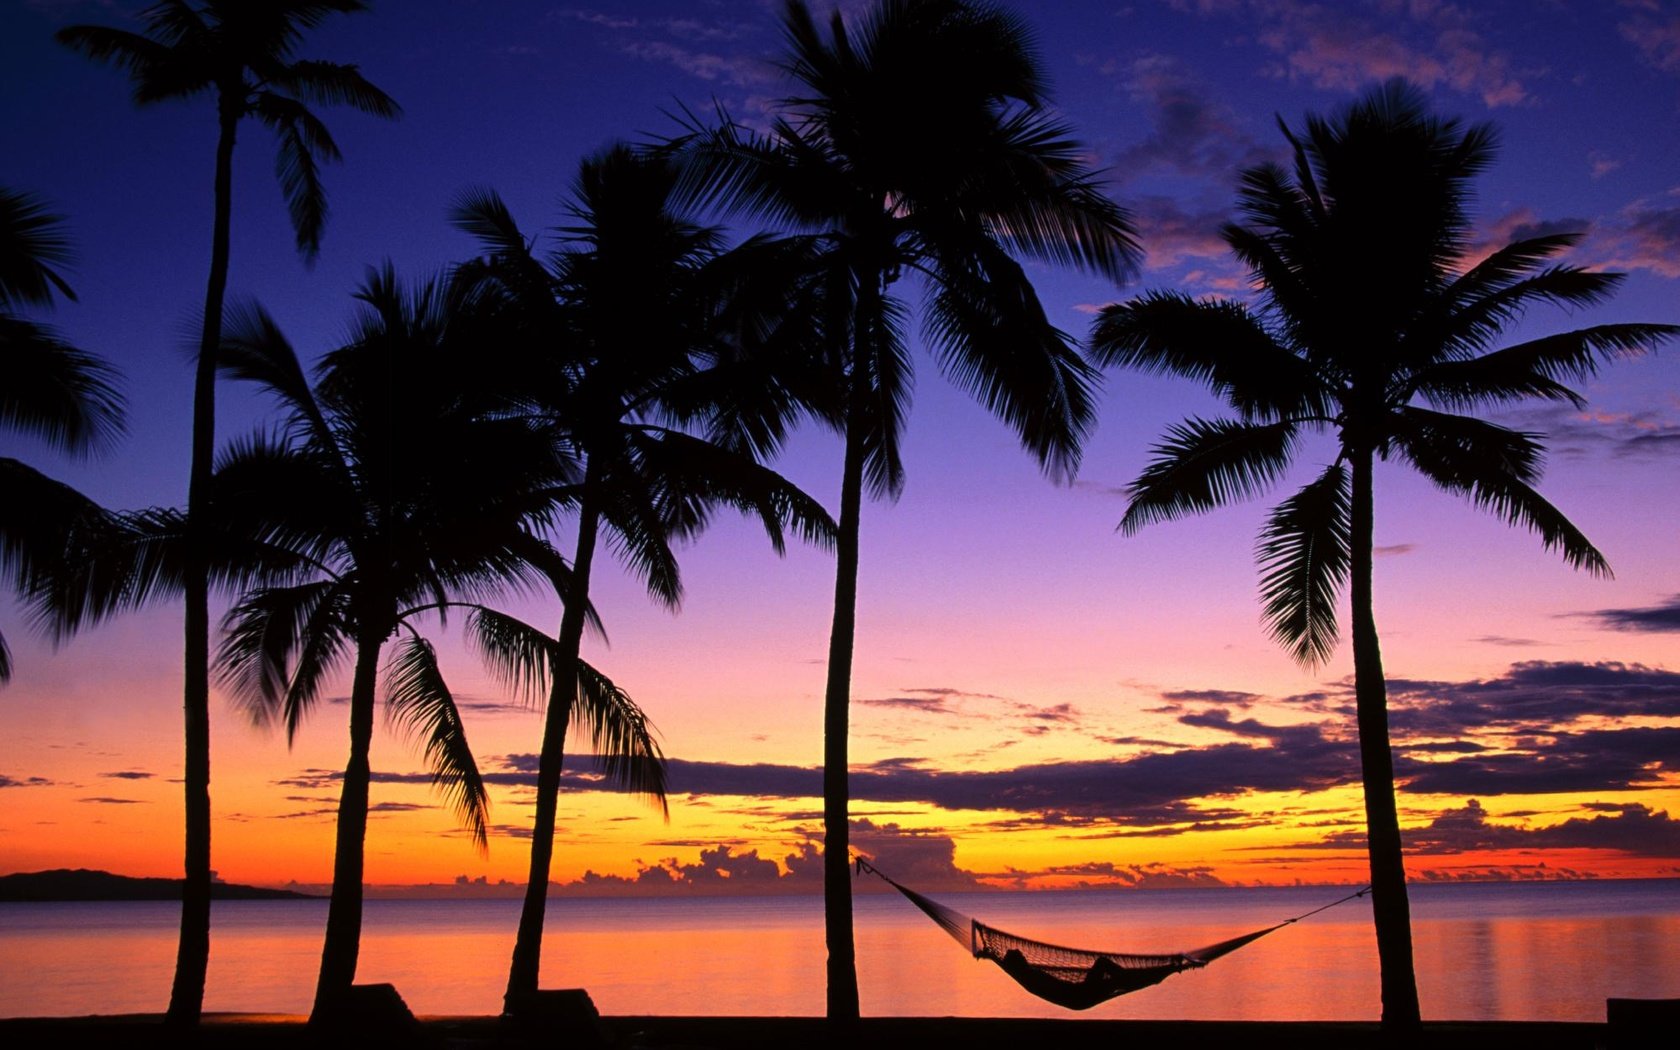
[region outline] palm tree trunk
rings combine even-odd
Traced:
[[[1374,616],[1372,584],[1374,522],[1373,453],[1364,449],[1352,456],[1351,559],[1350,590],[1357,715],[1374,919],[1381,975],[1382,1026],[1391,1033],[1415,1031],[1421,1024],[1413,964],[1410,922],[1401,836],[1398,822],[1386,703],[1386,686]]]
[[[177,1025],[197,1025],[201,1015],[209,952],[211,873],[211,830],[210,777],[208,561],[206,544],[202,541],[213,462],[215,379],[229,261],[232,161],[238,115],[223,104],[216,158],[212,255],[194,383],[187,525],[189,534],[183,570],[185,596],[183,701],[185,730],[184,784],[185,848],[181,922],[176,965],[166,1020]]]
[[[586,478],[576,551],[572,567],[572,592],[565,598],[538,768],[536,810],[532,839],[529,874],[504,1000],[504,1013],[516,1013],[538,990],[543,932],[557,812],[557,800],[563,766],[565,739],[577,688],[577,666],[586,616],[588,587],[600,516],[597,502],[590,493],[592,479]]]
[[[865,452],[863,439],[864,421],[857,396],[849,409],[836,549],[836,579],[824,711],[824,881],[827,958],[827,1018],[832,1025],[851,1026],[859,1019],[859,998],[854,946],[849,847],[849,746],[849,700],[855,632],[861,501]]]
[[[334,874],[319,975],[310,1023],[326,1021],[343,1001],[353,983],[357,969],[363,906],[364,846],[369,806],[370,756],[379,656],[386,634],[364,629],[357,636],[357,656],[350,699],[350,753],[344,774],[336,825]]]

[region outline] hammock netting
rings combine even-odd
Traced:
[[[1067,1009],[1085,1010],[1124,994],[1157,984],[1173,974],[1201,967],[1276,930],[1339,903],[1364,895],[1368,888],[1336,902],[1272,926],[1194,950],[1170,954],[1140,954],[1076,949],[1029,939],[986,925],[900,884],[860,859],[857,870],[876,874],[912,902],[976,958],[993,961],[1028,992]]]

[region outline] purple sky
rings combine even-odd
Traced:
[[[854,753],[882,802],[915,801],[923,831],[956,836],[971,870],[996,870],[945,809],[987,810],[985,775],[1012,770],[1027,782],[1057,762],[1089,762],[1110,828],[1136,822],[1118,799],[1162,820],[1191,801],[1212,813],[1252,792],[1325,790],[1341,782],[1332,700],[1351,664],[1345,652],[1316,675],[1297,669],[1261,632],[1250,551],[1267,500],[1120,538],[1123,487],[1169,422],[1218,407],[1188,384],[1113,373],[1077,484],[1052,488],[996,421],[951,389],[923,355],[907,442],[905,498],[865,512]],[[1241,166],[1281,155],[1275,120],[1335,109],[1372,80],[1403,74],[1427,90],[1440,111],[1500,126],[1500,159],[1480,182],[1476,211],[1489,242],[1557,226],[1587,231],[1572,261],[1630,271],[1613,303],[1575,317],[1539,310],[1513,337],[1614,320],[1680,322],[1680,4],[1655,0],[1307,3],[1302,0],[1141,0],[1024,6],[1062,109],[1135,217],[1150,260],[1136,289],[1034,269],[1056,323],[1082,336],[1096,307],[1147,287],[1240,295],[1243,279],[1218,240]],[[443,219],[452,196],[469,186],[495,187],[531,233],[554,225],[578,159],[616,137],[674,132],[669,112],[724,103],[737,118],[758,122],[778,96],[776,4],[756,0],[602,5],[385,1],[371,14],[329,21],[299,53],[358,64],[406,110],[397,124],[323,108],[346,161],[323,172],[333,209],[316,267],[299,262],[275,181],[269,133],[243,125],[237,159],[231,292],[263,301],[307,357],[326,351],[343,331],[363,267],[391,258],[405,277],[423,277],[473,250]],[[1550,434],[1553,460],[1542,489],[1602,547],[1618,574],[1610,583],[1573,573],[1535,541],[1393,469],[1379,475],[1377,603],[1391,674],[1434,687],[1418,704],[1448,728],[1490,724],[1489,711],[1451,702],[1464,688],[1522,679],[1522,668],[1673,668],[1680,585],[1676,452],[1680,447],[1680,353],[1615,365],[1586,387],[1588,413],[1534,407],[1503,420]],[[65,336],[120,366],[131,405],[130,438],[101,461],[71,464],[9,434],[0,453],[23,457],[118,507],[181,502],[185,489],[190,340],[207,268],[214,118],[206,102],[133,109],[124,78],[55,46],[51,32],[75,21],[115,22],[140,5],[87,0],[2,0],[0,13],[0,129],[6,186],[43,193],[68,220],[79,254],[71,279],[81,299],[51,314]],[[758,764],[795,778],[815,763],[832,562],[811,550],[777,561],[747,526],[725,521],[687,554],[685,612],[673,619],[612,572],[595,593],[614,645],[591,656],[637,695],[710,799],[742,798],[718,767]],[[115,797],[97,768],[154,772],[147,807],[110,805],[100,819],[168,822],[178,750],[177,612],[150,612],[52,655],[0,596],[0,619],[20,668],[0,703],[0,787],[37,778],[68,786],[61,804],[8,789],[0,835]],[[1553,768],[1584,772],[1555,809],[1489,802],[1491,777],[1544,751],[1503,750],[1425,782],[1411,819],[1569,827],[1647,803],[1679,813],[1675,770],[1637,759],[1650,742],[1571,735]],[[799,812],[686,818],[679,806],[673,830],[635,823],[620,838],[579,836],[600,869],[670,852],[694,863],[701,840],[741,845],[799,841]],[[263,766],[236,801],[301,770],[337,768],[344,727],[328,705],[293,754],[221,713],[218,743]],[[463,657],[452,673],[463,692],[487,700],[473,738],[487,765],[514,774],[537,740],[531,717],[495,712],[491,684]],[[836,500],[840,449],[832,435],[805,431],[778,465],[826,504]],[[1219,780],[1207,771],[1281,741],[1292,726],[1298,765]],[[1642,731],[1677,732],[1676,707],[1615,701],[1594,716]],[[239,435],[264,420],[260,402],[224,386],[221,436]],[[1043,867],[1137,859],[1086,840],[1044,855]],[[506,875],[524,866],[512,845],[487,866],[455,847],[441,867]],[[1149,766],[1154,762],[1189,785],[1126,796]],[[250,868],[305,878],[324,864],[264,857]],[[391,743],[374,762],[396,777],[418,767],[410,753]],[[1582,735],[1616,728],[1558,710],[1543,716]],[[902,773],[906,757],[948,775],[937,790]],[[1680,856],[1667,823],[1651,835],[1645,857]],[[498,814],[511,836],[527,814],[513,793]],[[1079,813],[1060,795],[1022,819]],[[432,828],[449,822],[414,788]],[[536,602],[521,609],[542,623],[555,612]],[[47,758],[56,744],[85,756]]]

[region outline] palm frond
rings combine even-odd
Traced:
[[[74,292],[55,267],[65,267],[72,261],[73,255],[62,217],[50,212],[44,199],[32,194],[0,186],[0,309],[20,305],[46,306],[50,304],[54,292],[74,302]]]
[[[288,64],[278,74],[268,78],[272,84],[312,102],[336,105],[347,105],[361,112],[385,119],[394,119],[401,115],[401,108],[390,96],[364,78],[356,65],[310,60],[300,60]]]
[[[1128,489],[1129,503],[1119,527],[1128,536],[1149,523],[1173,520],[1258,494],[1285,472],[1294,450],[1298,425],[1291,421],[1263,424],[1193,418],[1169,428],[1166,440],[1152,447],[1153,459]]]
[[[465,625],[465,636],[493,676],[509,688],[520,702],[535,708],[543,707],[549,696],[558,646],[554,638],[514,617],[480,605],[470,612]]]
[[[577,696],[572,715],[581,732],[588,738],[597,763],[608,782],[641,797],[660,810],[665,819],[669,820],[669,808],[666,796],[666,772],[664,756],[647,716],[623,690],[581,658],[577,663]]]
[[[119,604],[126,577],[95,572],[82,558],[87,534],[109,532],[115,526],[104,510],[71,487],[46,476],[13,458],[0,457],[0,580],[22,596],[36,623],[50,630],[60,619],[79,621],[90,610],[106,609]],[[0,653],[0,683],[10,677],[9,651]]]
[[[1606,559],[1571,521],[1529,486],[1538,477],[1542,449],[1535,435],[1518,434],[1475,420],[1412,410],[1405,417],[1407,425],[1396,444],[1398,452],[1442,490],[1467,497],[1473,504],[1500,517],[1509,524],[1523,526],[1539,536],[1546,550],[1557,550],[1570,566],[1604,578],[1613,575]]]
[[[353,640],[347,615],[347,596],[340,582],[328,580],[290,586],[261,588],[247,593],[227,612],[216,661],[218,678],[256,725],[282,724],[290,745],[305,717],[318,701],[326,679],[347,654]]]
[[[1022,268],[993,242],[980,238],[940,259],[924,311],[924,327],[945,374],[1008,424],[1051,476],[1068,481],[1076,474],[1084,439],[1095,424],[1095,388],[1099,378],[1067,335],[1052,325]]]
[[[1243,304],[1226,300],[1200,301],[1178,292],[1151,292],[1124,303],[1105,306],[1091,330],[1091,353],[1101,364],[1138,369],[1147,373],[1176,375],[1202,382],[1247,419],[1260,420],[1330,413],[1333,395],[1306,360],[1279,342]]]
[[[1351,553],[1350,498],[1347,469],[1337,462],[1306,486],[1274,508],[1260,534],[1255,551],[1261,567],[1260,587],[1264,621],[1273,638],[1286,648],[1297,662],[1309,667],[1323,665],[1334,652],[1338,639],[1337,599],[1349,575]]]
[[[0,427],[33,435],[66,452],[84,455],[105,449],[124,431],[125,399],[115,386],[120,373],[99,358],[62,340],[52,328],[0,313],[0,361],[4,362],[6,381],[0,385]]]
[[[275,174],[280,183],[295,233],[296,246],[307,262],[313,262],[318,255],[320,238],[328,215],[326,195],[318,170],[318,160],[337,161],[342,156],[326,125],[298,101],[266,90],[252,102],[252,113],[276,132],[278,143],[275,158]]]
[[[1542,337],[1465,360],[1441,361],[1417,372],[1411,386],[1432,403],[1448,408],[1465,408],[1533,397],[1581,404],[1578,394],[1562,385],[1563,380],[1581,380],[1595,375],[1601,363],[1644,354],[1680,334],[1680,325],[1623,323],[1603,325]]]
[[[388,715],[395,726],[411,739],[424,740],[424,754],[432,776],[433,787],[443,795],[450,808],[467,830],[481,853],[488,853],[487,830],[489,795],[469,745],[458,708],[438,666],[435,650],[429,641],[416,635],[400,640],[386,667],[385,688]]]
[[[142,105],[209,92],[215,85],[214,67],[201,41],[178,34],[159,33],[160,39],[106,26],[77,25],[62,28],[54,35],[58,42],[94,60],[127,71],[132,79],[134,102]]]

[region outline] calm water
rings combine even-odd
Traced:
[[[1426,1018],[1602,1020],[1606,996],[1680,997],[1680,880],[1413,887],[1414,943]],[[760,899],[551,901],[544,961],[544,987],[586,986],[603,1013],[817,1015],[823,1011],[821,905],[814,897]],[[165,902],[0,905],[0,1016],[157,1012],[167,1003],[178,909]],[[1360,899],[1273,934],[1227,958],[1097,1008],[1086,1016],[1209,1019],[1372,1019],[1377,1013],[1377,975],[1368,904]],[[1283,889],[949,895],[942,902],[1009,931],[1078,947],[1142,952],[1190,949],[1284,919],[1341,895],[1333,889]],[[497,1013],[518,911],[518,901],[369,901],[358,980],[393,982],[420,1014]],[[992,964],[973,960],[906,901],[894,895],[858,898],[857,935],[863,1010],[874,1015],[1068,1016],[1021,991]],[[206,1007],[214,1011],[307,1012],[318,962],[325,901],[217,902]]]

